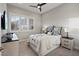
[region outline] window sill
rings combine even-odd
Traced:
[[[9,32],[23,32],[32,31],[34,30],[14,30],[12,31]]]

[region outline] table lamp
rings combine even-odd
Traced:
[[[68,28],[65,28],[64,30],[67,34],[67,39],[68,37]]]

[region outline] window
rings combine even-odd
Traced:
[[[11,16],[11,30],[19,30],[19,25],[20,17],[18,16]]]
[[[18,30],[22,30],[20,31],[25,30],[32,30],[33,28],[33,20],[34,19],[21,16],[17,16],[13,15],[11,17],[11,30],[13,31]]]
[[[33,19],[29,19],[29,29],[33,29]]]
[[[20,29],[23,30],[27,30],[27,19],[24,17],[20,17],[19,26]]]

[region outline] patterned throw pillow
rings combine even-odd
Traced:
[[[60,35],[61,29],[61,27],[58,27],[54,26],[54,30],[52,32],[53,35]]]
[[[51,32],[46,33],[49,35],[50,35],[53,33]]]
[[[48,26],[47,30],[48,32],[52,32],[53,28],[53,26]]]

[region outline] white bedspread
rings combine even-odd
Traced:
[[[60,41],[61,35],[56,35],[58,36],[53,35],[41,34],[37,34],[35,35],[31,35],[30,37],[30,41],[29,42],[35,46],[31,47],[34,48],[36,52],[42,54],[51,49],[52,48],[54,48],[52,47],[60,44]]]

